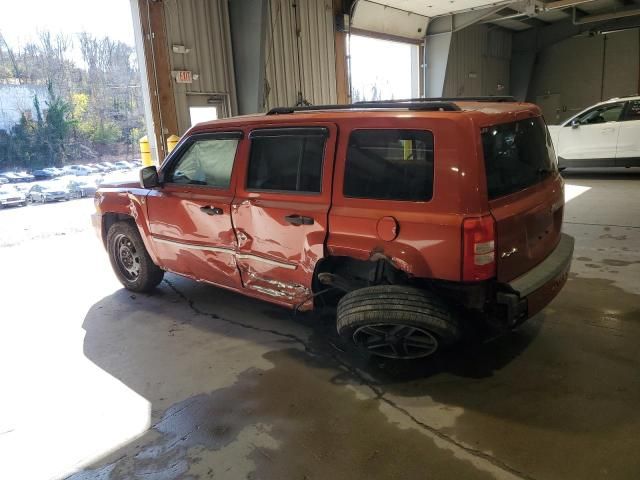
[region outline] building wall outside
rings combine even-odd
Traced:
[[[564,120],[592,104],[614,97],[632,95],[638,93],[640,74],[640,28],[603,35],[573,37],[558,43],[539,52],[532,76],[527,100],[547,105],[546,100],[553,97],[554,101],[550,103],[544,113],[548,123],[553,124]]]
[[[512,35],[509,31],[494,26],[484,25],[475,25],[456,32],[452,36],[443,91],[443,96],[453,96],[509,95],[510,75],[509,71],[511,54],[511,43]]]
[[[227,0],[164,0],[167,38],[172,71],[181,70],[189,70],[199,77],[190,84],[174,83],[174,92],[180,135],[191,125],[189,113],[190,98],[198,96],[210,96],[216,99],[221,98],[227,110],[227,115],[233,115],[237,113],[236,93],[233,63],[228,5]],[[185,54],[172,52],[172,45],[182,45],[191,50]]]
[[[13,126],[20,122],[23,112],[35,119],[34,97],[38,97],[42,109],[46,109],[45,101],[47,97],[47,92],[46,87],[39,85],[20,85],[2,84],[0,87],[0,130],[10,131]]]

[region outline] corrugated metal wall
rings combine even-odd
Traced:
[[[448,60],[443,95],[448,96],[504,95],[509,94],[509,68],[510,64],[512,35],[509,31],[485,25],[475,25],[454,33],[452,37]]]
[[[547,122],[554,124],[566,119],[592,104],[614,97],[632,95],[638,93],[638,80],[640,76],[640,28],[603,35],[574,37],[553,45],[539,52],[531,79],[528,96],[529,101],[543,103],[547,95],[554,94],[558,95],[556,111],[544,111]]]
[[[191,84],[182,84],[174,83],[174,91],[179,127],[182,133],[190,126],[189,109],[189,96],[208,94],[225,94],[230,115],[236,114],[237,109],[229,19],[227,0],[164,0],[168,45],[170,54],[172,70],[190,70],[199,77]],[[192,50],[186,54],[173,53],[171,45],[182,45]]]
[[[302,99],[314,104],[336,103],[335,50],[332,5],[332,0],[270,0],[270,15],[265,47],[266,81],[264,96],[265,109],[277,106],[294,106],[298,100],[298,92],[302,93]],[[300,31],[300,38],[295,34]]]

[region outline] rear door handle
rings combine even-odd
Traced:
[[[200,207],[200,210],[205,213],[209,215],[223,215],[224,212],[221,208],[209,206],[202,206],[204,207]]]
[[[291,214],[284,217],[284,219],[289,223],[293,225],[312,225],[314,224],[314,220],[312,217],[302,216],[298,214]]]

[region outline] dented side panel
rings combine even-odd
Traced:
[[[157,264],[161,264],[161,258],[151,240],[151,236],[148,222],[146,204],[149,191],[141,188],[135,183],[113,187],[101,187],[95,195],[96,216],[102,216],[107,213],[112,213],[124,215],[133,218],[140,232],[141,237],[152,260]]]
[[[314,271],[317,262],[325,256],[325,245],[328,229],[328,213],[331,200],[333,169],[337,131],[335,124],[311,122],[305,122],[304,127],[321,127],[329,131],[325,146],[322,170],[321,192],[316,194],[270,191],[248,191],[243,183],[239,183],[232,207],[232,218],[238,242],[236,258],[244,287],[263,298],[286,302],[303,310],[311,308],[312,304],[311,296]],[[240,178],[247,179],[250,138],[246,139],[247,149],[238,165]],[[306,217],[306,223],[296,225],[286,219],[292,216]],[[278,128],[287,128],[287,124],[281,123]],[[248,138],[252,131],[247,130]]]

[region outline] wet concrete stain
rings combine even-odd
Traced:
[[[627,239],[627,235],[617,235],[606,234],[599,236],[599,239],[610,239],[622,241]]]
[[[592,259],[588,257],[577,257],[576,260],[585,262],[589,262],[593,260]]]
[[[336,370],[298,350],[285,350],[268,353],[265,357],[274,364],[274,368],[267,370],[252,369],[244,372],[233,386],[189,398],[169,408],[153,429],[153,433],[138,441],[140,445],[115,462],[95,470],[88,470],[70,478],[74,480],[96,478],[102,473],[105,479],[151,478],[165,480],[197,478],[189,472],[199,459],[190,453],[198,446],[198,455],[203,456],[203,451],[224,449],[237,440],[242,431],[249,426],[263,425],[279,444],[277,448],[255,447],[249,457],[255,468],[246,478],[253,479],[352,479],[357,478],[422,479],[427,471],[430,479],[493,479],[493,475],[479,470],[468,462],[455,458],[452,452],[438,447],[418,429],[402,429],[390,422],[379,410],[379,399],[362,400],[336,380]],[[241,478],[231,469],[223,478]]]
[[[602,263],[608,266],[622,267],[640,263],[640,261],[626,261],[615,259],[604,259],[603,258]]]
[[[587,267],[590,268],[601,268],[601,265],[589,263],[588,263],[584,265]]]
[[[630,332],[626,329],[640,324],[640,296],[628,294],[606,280],[581,278],[573,272],[556,302],[516,331],[493,339],[471,342],[426,362],[395,362],[359,356],[335,336],[332,325],[309,316],[300,318],[314,330],[309,340],[263,328],[289,343],[299,343],[304,349],[288,348],[268,353],[265,357],[275,366],[270,370],[245,370],[233,386],[189,398],[167,409],[150,432],[104,461],[106,465],[79,473],[73,480],[88,479],[156,478],[162,480],[201,478],[303,479],[382,478],[422,479],[494,477],[455,457],[451,450],[439,448],[425,432],[437,433],[518,477],[572,480],[591,478],[636,478],[639,471],[640,385],[637,369],[640,359],[636,348],[621,343]],[[264,428],[278,446],[254,446],[245,457],[252,465],[250,474],[240,476],[232,469],[221,476],[206,467],[208,453],[229,449],[250,428]],[[445,409],[461,409],[453,424],[437,430],[401,406],[408,401],[410,405],[436,404]],[[405,416],[404,429],[389,421],[379,408],[386,404]],[[344,385],[369,386],[372,396],[363,400]],[[210,321],[227,322],[211,313]]]

